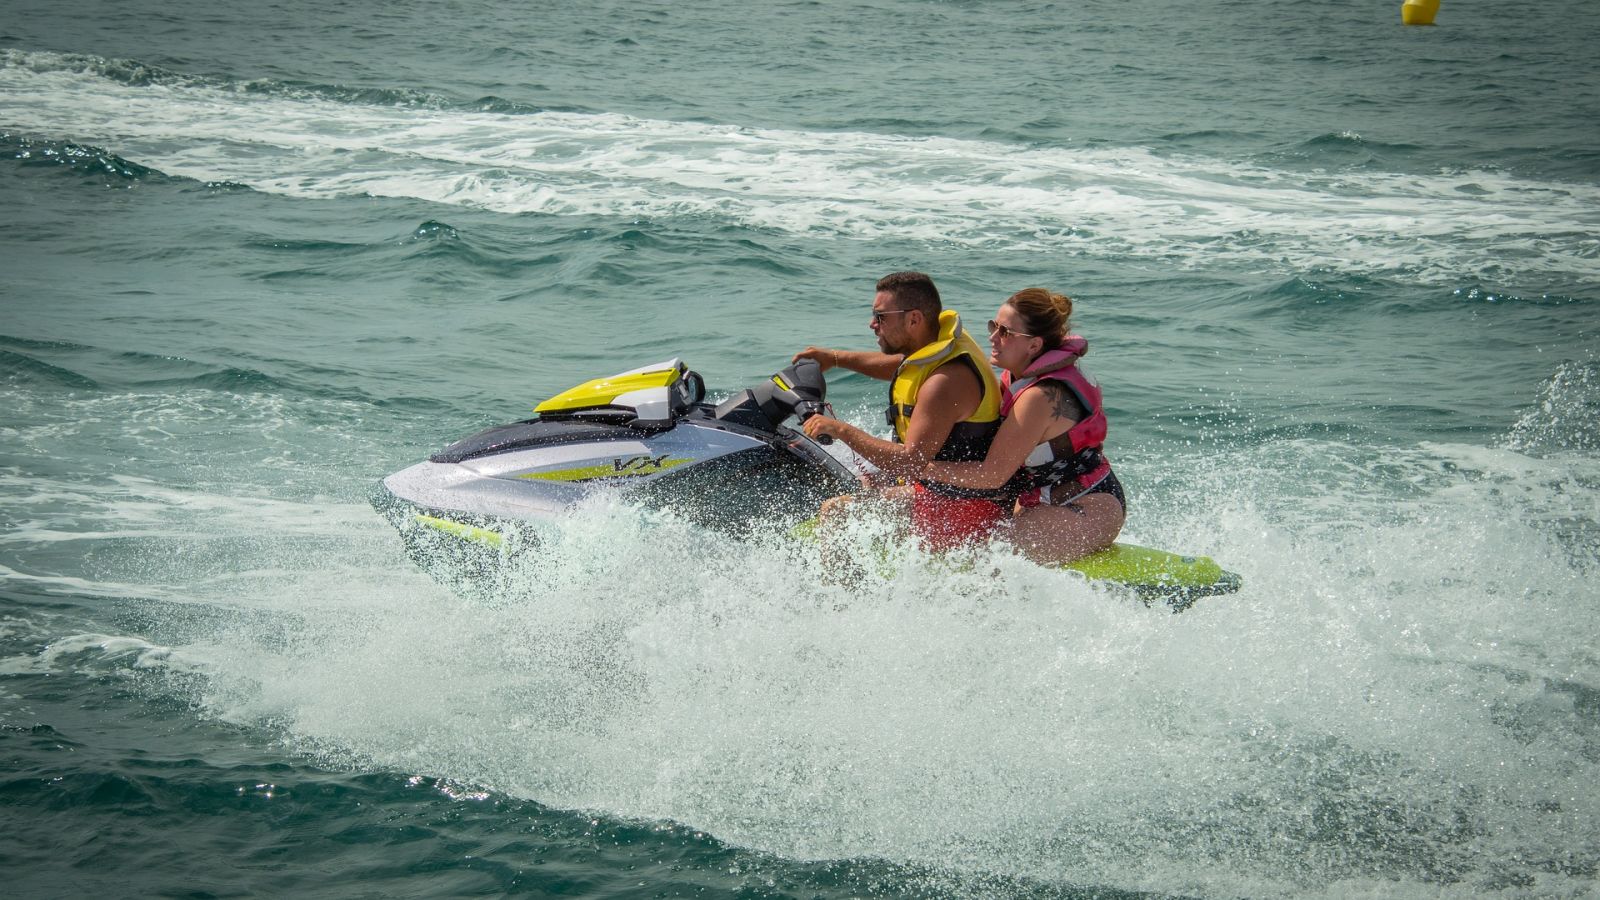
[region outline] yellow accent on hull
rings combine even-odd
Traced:
[[[1131,544],[1117,543],[1110,548],[1061,566],[1061,568],[1080,572],[1090,579],[1178,587],[1204,587],[1216,584],[1224,578],[1224,570],[1209,557],[1187,556]]]
[[[1176,610],[1185,609],[1198,597],[1210,594],[1233,593],[1243,584],[1239,576],[1225,570],[1209,557],[1183,555],[1157,549],[1119,542],[1107,549],[1075,561],[1048,567],[1078,572],[1093,581],[1101,581],[1131,587],[1147,599],[1156,598],[1164,599]],[[813,518],[797,525],[789,532],[792,537],[804,540],[816,540],[817,519]],[[882,570],[888,564],[886,559],[879,573],[892,578],[893,570]]]
[[[537,405],[534,411],[540,414],[593,408],[606,405],[622,394],[644,389],[667,387],[675,383],[680,376],[679,370],[674,368],[635,374],[610,376],[590,381],[567,390]]]
[[[631,478],[655,474],[692,461],[688,458],[654,461],[649,457],[636,457],[630,460],[595,466],[587,466],[561,470],[526,473],[516,476],[520,479],[559,482],[577,482],[608,478]]]
[[[467,541],[482,544],[497,550],[501,549],[504,543],[504,537],[499,532],[450,520],[419,513],[413,516],[414,520],[425,526]]]

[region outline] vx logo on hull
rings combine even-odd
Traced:
[[[670,454],[655,455],[642,454],[633,456],[612,458],[609,463],[592,464],[565,469],[524,473],[516,477],[527,480],[574,482],[618,478],[634,478],[654,475],[682,464],[692,462],[692,458],[669,458]]]

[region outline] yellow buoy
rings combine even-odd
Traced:
[[[1440,0],[1404,0],[1401,11],[1403,25],[1432,25],[1440,4]]]

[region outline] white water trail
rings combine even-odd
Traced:
[[[207,182],[241,183],[264,192],[316,199],[361,196],[408,198],[503,212],[633,219],[706,218],[825,239],[925,241],[954,246],[1148,259],[1176,267],[1241,266],[1265,270],[1389,274],[1445,285],[1472,276],[1501,284],[1526,279],[1600,279],[1600,187],[1528,181],[1494,172],[1308,174],[1219,159],[1153,153],[1143,148],[1039,148],[979,141],[852,132],[808,132],[559,112],[519,114],[413,105],[362,105],[284,89],[177,78],[134,83],[104,74],[114,65],[96,57],[0,50],[0,129],[90,143],[167,174]]]

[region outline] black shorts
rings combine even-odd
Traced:
[[[1124,492],[1120,482],[1114,472],[1108,472],[1105,476],[1093,486],[1073,496],[1072,500],[1062,505],[1070,505],[1085,496],[1102,493],[1109,494],[1115,498],[1126,511],[1126,502]],[[1053,493],[1060,490],[1060,486],[1058,485],[1051,489]]]

